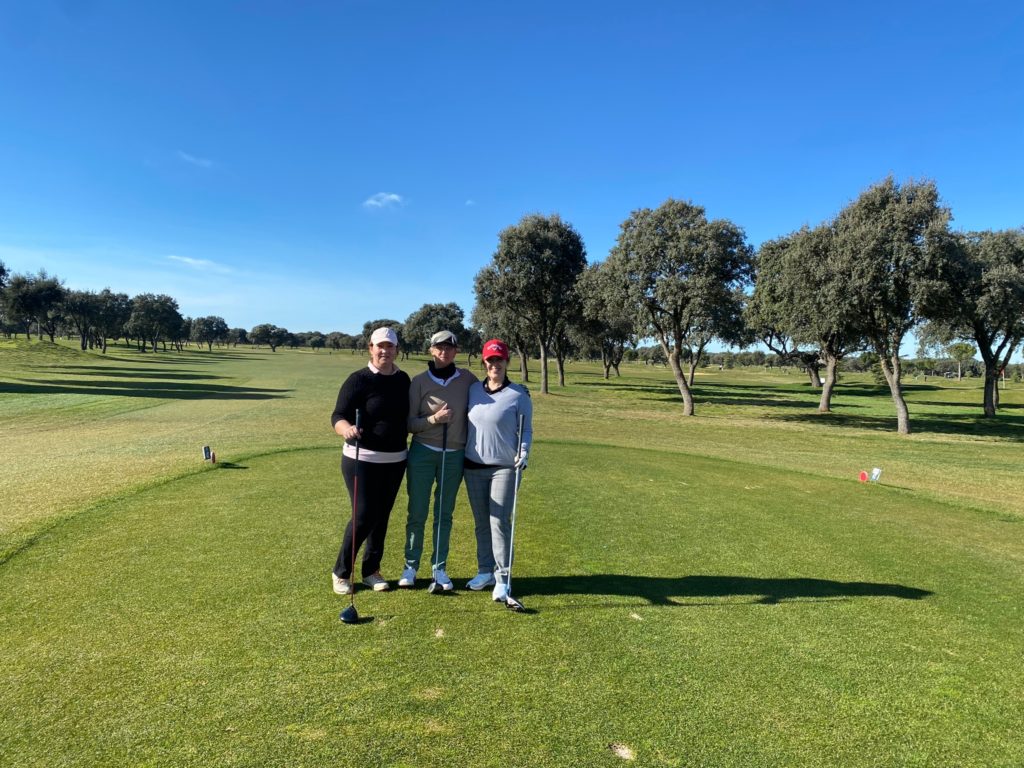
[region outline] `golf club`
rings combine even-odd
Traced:
[[[432,580],[427,589],[428,593],[433,594],[438,590],[439,586],[436,579],[436,573],[438,564],[437,559],[440,533],[441,515],[444,502],[443,496],[445,473],[445,464],[448,428],[448,422],[443,423],[442,442],[441,467],[441,476],[438,491],[438,500],[434,508],[435,520],[435,535],[433,547],[433,554],[434,564],[432,570]],[[446,591],[444,587],[441,587],[442,591]],[[451,585],[447,589],[452,589]]]
[[[522,474],[522,467],[519,463],[522,447],[522,436],[524,428],[524,417],[521,413],[518,420],[517,441],[517,460],[511,517],[509,548],[509,556],[506,581],[507,591],[505,603],[507,608],[515,612],[526,612],[525,606],[513,597],[511,588],[515,525],[518,490]]]
[[[358,623],[359,617],[354,601],[355,585],[354,574],[356,551],[356,513],[358,494],[360,435],[357,434],[355,445],[355,463],[353,479],[353,492],[351,522],[352,552],[352,558],[350,568],[350,605],[341,612],[339,617],[342,622],[348,624]],[[358,431],[361,427],[361,412],[356,408],[355,424]]]

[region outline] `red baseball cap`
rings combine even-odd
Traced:
[[[499,339],[492,339],[483,344],[482,358],[485,360],[492,357],[499,357],[507,361],[510,359],[509,348],[504,342]]]

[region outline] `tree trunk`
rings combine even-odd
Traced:
[[[540,353],[540,365],[541,387],[541,394],[549,394],[548,379],[548,369],[547,365],[548,359],[548,351],[546,346],[543,341],[539,341]]]
[[[520,373],[523,382],[529,382],[529,375],[527,361],[527,355],[525,349],[521,346],[516,346],[517,352],[519,357],[520,369]]]
[[[901,381],[901,366],[897,352],[889,358],[882,357],[880,362],[883,373],[889,386],[897,414],[898,425],[897,430],[899,434],[910,434],[909,413],[906,402],[902,394]]]
[[[983,409],[984,408],[984,417],[995,417],[998,404],[998,393],[997,389],[998,381],[998,371],[995,370],[994,366],[986,365],[985,372]]]
[[[565,387],[565,359],[563,355],[556,353],[556,363],[558,378],[558,383],[560,387]]]
[[[830,405],[831,398],[836,381],[836,374],[838,363],[838,359],[827,355],[826,360],[826,377],[822,388],[822,392],[818,409],[819,413],[831,413]]]
[[[688,373],[687,377],[688,385],[691,389],[693,387],[695,378],[695,371],[697,367],[697,363],[695,358],[691,358],[688,364]]]
[[[694,404],[691,390],[682,369],[678,347],[670,350],[665,342],[659,341],[667,357],[678,387],[683,398],[683,416],[694,416]]]
[[[811,386],[815,388],[821,388],[823,385],[818,367],[813,365],[808,365],[807,368]]]

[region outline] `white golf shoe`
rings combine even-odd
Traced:
[[[414,586],[416,577],[416,569],[410,566],[406,566],[402,573],[401,577],[398,582],[398,586],[404,588],[409,588]]]
[[[341,595],[350,595],[354,590],[353,585],[351,580],[343,579],[340,578],[332,572],[332,585],[334,593]]]
[[[468,581],[467,588],[474,591],[479,591],[495,584],[495,578],[493,572],[479,572],[475,577]]]
[[[508,588],[507,584],[496,584],[492,592],[492,601],[505,603],[508,598]]]

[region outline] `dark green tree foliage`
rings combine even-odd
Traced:
[[[408,316],[403,326],[403,341],[408,344],[411,350],[418,353],[424,353],[429,347],[430,337],[439,330],[448,330],[455,333],[462,345],[465,333],[464,320],[464,312],[457,303],[451,302],[446,304],[425,304]]]
[[[632,304],[637,310],[637,325],[642,335],[651,334],[657,339],[670,365],[684,402],[684,415],[694,415],[694,405],[691,386],[682,371],[681,360],[688,359],[692,374],[707,343],[717,337],[729,342],[740,336],[743,328],[743,286],[752,278],[752,249],[746,244],[743,230],[728,220],[707,220],[703,208],[688,202],[669,199],[657,209],[639,209],[622,224],[618,240],[608,261]]]
[[[108,287],[98,294],[98,310],[95,325],[96,343],[100,345],[104,355],[107,349],[107,339],[116,339],[124,335],[127,340],[127,334],[126,330],[131,316],[132,304],[127,294],[123,293],[113,293]]]
[[[5,310],[10,322],[23,326],[28,336],[32,322],[36,322],[37,336],[41,341],[44,331],[53,342],[61,316],[66,290],[58,278],[48,275],[43,269],[36,275],[27,275],[15,274],[10,280],[4,291]]]
[[[518,224],[507,228],[499,234],[499,244],[490,264],[477,275],[477,306],[487,301],[489,308],[483,311],[486,317],[495,302],[507,302],[507,309],[498,310],[490,317],[473,318],[476,325],[488,325],[485,320],[500,327],[509,320],[508,309],[517,315],[510,328],[500,328],[505,331],[517,331],[538,345],[541,363],[541,393],[548,393],[547,359],[555,344],[566,340],[566,329],[576,310],[575,285],[577,278],[586,266],[586,251],[581,237],[572,226],[557,214],[546,216],[534,214],[523,217]],[[564,381],[563,356],[558,356],[560,382]]]
[[[472,322],[482,335],[481,348],[484,341],[491,338],[500,338],[518,353],[520,364],[520,374],[524,382],[529,382],[529,374],[527,366],[531,345],[528,335],[529,331],[522,316],[517,310],[516,306],[500,293],[500,272],[491,265],[477,273],[474,281],[475,305],[472,315]]]
[[[64,317],[75,328],[80,338],[80,347],[83,352],[95,341],[95,327],[99,315],[100,303],[98,295],[92,292],[71,290],[65,295],[63,311]]]
[[[823,413],[829,413],[839,363],[846,355],[863,345],[857,327],[858,305],[847,289],[848,277],[842,261],[835,256],[832,228],[826,224],[812,229],[807,228],[761,245],[756,262],[757,275],[754,292],[747,310],[747,323],[767,347],[784,359],[797,360],[810,371],[812,384],[821,386],[817,373],[819,366],[824,365],[826,373],[818,410]]]
[[[31,288],[32,276],[14,273],[5,289],[4,294],[4,309],[6,322],[13,328],[15,339],[20,328],[27,336],[29,336],[31,323],[35,315],[35,310]]]
[[[985,365],[984,412],[986,416],[994,416],[998,407],[998,377],[1024,338],[1024,228],[1002,231],[971,232],[957,238],[957,269],[945,273],[948,293],[957,311],[951,323],[958,338],[972,338]]]
[[[628,346],[635,346],[638,341],[635,323],[635,314],[624,300],[625,295],[608,265],[604,262],[588,266],[578,279],[577,288],[582,304],[580,316],[575,328],[579,346],[586,351],[592,350],[600,355],[604,370],[604,378],[608,380],[612,367],[619,376],[619,367]]]
[[[479,356],[482,350],[482,346],[485,340],[480,332],[477,328],[471,327],[465,329],[463,333],[460,337],[460,349],[466,353],[468,362],[471,362],[474,356]]]
[[[900,434],[910,433],[908,408],[902,393],[900,348],[904,338],[923,318],[936,284],[934,280],[949,258],[949,210],[940,205],[938,191],[933,183],[911,181],[899,186],[891,177],[868,189],[838,214],[833,227],[835,253],[848,280],[845,290],[856,303],[861,332],[877,354],[897,412],[897,429]]]
[[[262,324],[254,326],[249,335],[251,342],[258,345],[265,344],[269,346],[272,352],[276,352],[276,349],[280,346],[287,343],[289,332],[285,329],[272,324]]]
[[[308,333],[306,343],[314,352],[325,347],[327,343],[327,337],[323,334],[317,331],[312,331]]]
[[[238,344],[249,344],[248,333],[245,328],[233,328],[228,331],[227,342],[233,346],[231,347],[237,347]]]
[[[150,344],[155,353],[160,343],[165,350],[167,341],[177,342],[181,340],[184,320],[179,311],[177,301],[168,295],[147,293],[134,296],[131,301],[131,313],[126,327],[129,333],[138,340],[140,350],[144,350]]]
[[[208,351],[212,351],[213,344],[225,342],[228,338],[229,328],[225,320],[218,316],[207,316],[194,319],[191,324],[189,339],[208,346]]]

